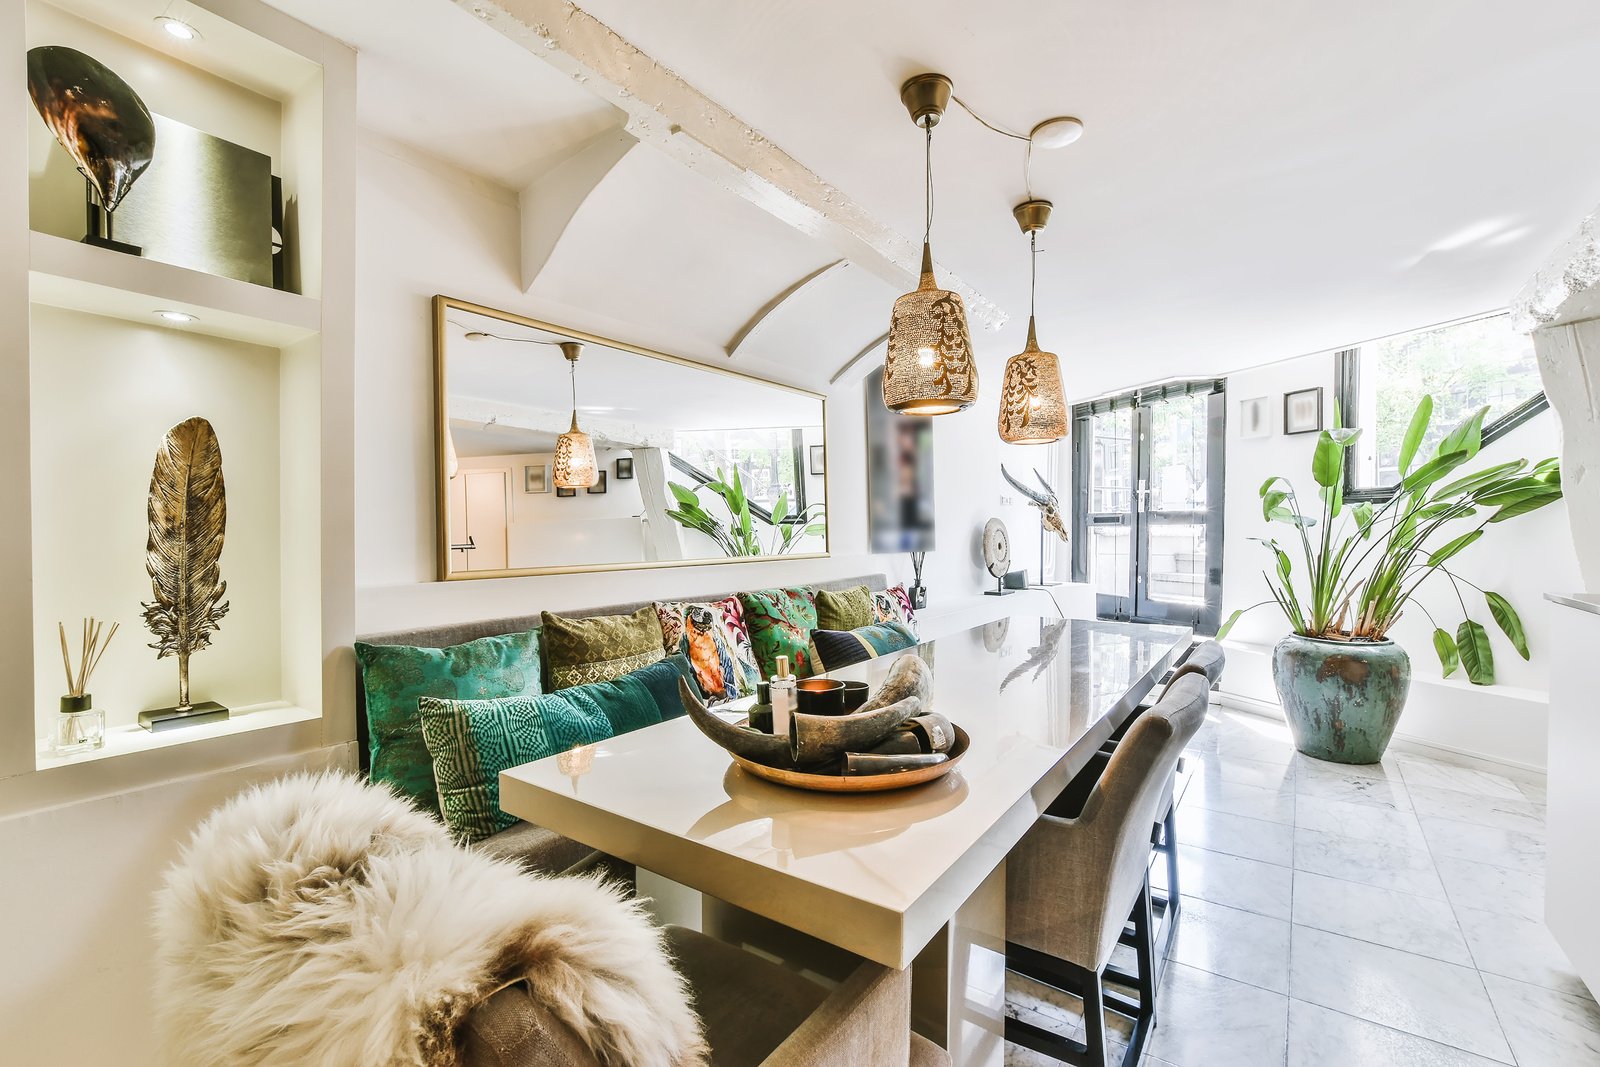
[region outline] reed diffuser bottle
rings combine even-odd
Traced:
[[[60,698],[59,711],[51,737],[51,750],[58,755],[67,755],[100,749],[105,743],[105,712],[94,707],[92,695],[88,691],[89,680],[119,626],[113,622],[107,630],[105,623],[90,618],[84,620],[79,656],[75,668],[63,623],[58,625],[68,692]]]

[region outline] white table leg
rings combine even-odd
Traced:
[[[1002,862],[971,896],[913,962],[913,1030],[945,1047],[950,1053],[954,1067],[1002,1067],[1004,1059],[1005,976],[1005,866]]]
[[[647,899],[646,909],[656,922],[663,925],[671,924],[697,931],[703,931],[703,895],[698,891],[642,868],[636,868],[636,896]]]

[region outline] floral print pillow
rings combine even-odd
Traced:
[[[809,643],[811,632],[817,628],[817,612],[813,593],[803,586],[741,593],[739,597],[755,657],[764,678],[775,673],[777,656],[787,656],[795,676],[804,678],[814,673]]]

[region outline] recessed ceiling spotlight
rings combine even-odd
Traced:
[[[1056,149],[1072,144],[1080,138],[1085,130],[1081,120],[1071,117],[1056,117],[1044,121],[1035,126],[1031,132],[1030,139],[1034,146],[1043,149]]]
[[[168,35],[178,40],[185,41],[191,41],[199,39],[201,35],[191,24],[172,16],[162,15],[154,19]]]
[[[198,317],[185,312],[170,310],[159,310],[155,312],[157,317],[169,322],[183,324],[198,322]]]

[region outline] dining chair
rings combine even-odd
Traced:
[[[1086,1041],[1079,1043],[1020,1019],[1006,1018],[1006,1039],[1062,1061],[1093,1067],[1107,1067],[1107,1046],[1104,1010],[1108,1006],[1134,1020],[1123,1067],[1136,1065],[1156,1017],[1156,984],[1149,875],[1150,833],[1181,752],[1204,721],[1210,694],[1203,675],[1191,672],[1174,680],[1159,702],[1137,720],[1109,756],[1104,770],[1080,804],[1063,792],[1007,856],[1007,969],[1082,998]],[[1106,991],[1103,980],[1116,945],[1132,940],[1139,972],[1133,978],[1136,1002]],[[1124,931],[1131,917],[1132,938]]]
[[[691,986],[710,1050],[710,1067],[835,1067],[839,1065],[907,1065],[911,1067],[948,1067],[951,1058],[938,1045],[910,1032],[910,973],[863,961],[832,991],[782,966],[693,930],[671,926],[666,928],[667,949]],[[504,987],[472,1010],[458,1031],[461,1067],[601,1067],[602,1063],[522,982]]]

